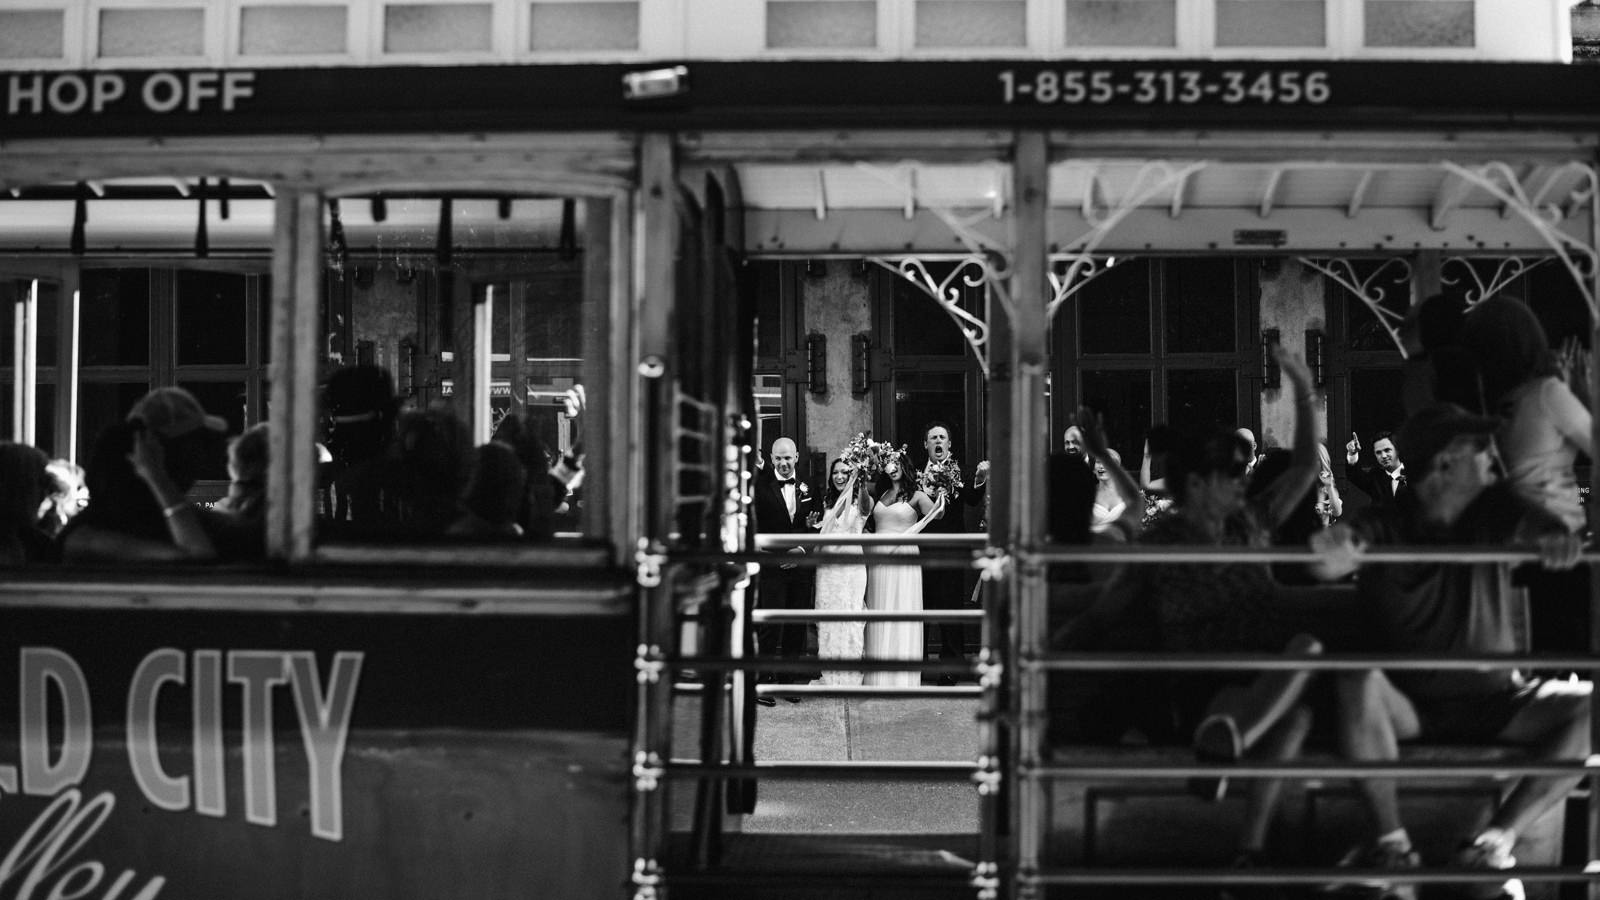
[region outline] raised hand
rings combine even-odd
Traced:
[[[1105,434],[1102,417],[1090,407],[1080,405],[1075,412],[1074,421],[1081,433],[1084,448],[1094,459],[1103,459],[1108,455],[1109,447]]]
[[[1361,447],[1357,433],[1351,432],[1351,440],[1345,445],[1347,465],[1355,465],[1358,461]]]

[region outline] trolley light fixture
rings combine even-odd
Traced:
[[[687,66],[675,66],[625,73],[622,78],[623,98],[629,101],[641,101],[668,98],[682,95],[689,90]]]

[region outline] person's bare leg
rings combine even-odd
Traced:
[[[1298,757],[1311,727],[1312,715],[1304,705],[1294,707],[1275,724],[1247,754],[1251,760],[1287,761]],[[1263,851],[1283,785],[1282,779],[1255,779],[1250,793],[1240,846],[1241,852],[1247,854],[1259,854]]]
[[[1338,740],[1341,752],[1348,759],[1356,761],[1393,761],[1399,758],[1398,741],[1416,736],[1420,728],[1415,709],[1407,698],[1378,670],[1340,672],[1336,678]],[[1379,836],[1404,828],[1399,813],[1397,785],[1393,778],[1357,778],[1356,785]]]
[[[1593,685],[1588,682],[1551,681],[1542,685],[1538,696],[1518,713],[1497,738],[1505,742],[1528,745],[1535,759],[1581,761],[1590,754],[1589,696]],[[1488,826],[1518,834],[1547,810],[1567,796],[1580,781],[1582,777],[1528,777],[1520,780],[1494,814]]]
[[[1293,671],[1267,671],[1246,685],[1225,688],[1217,693],[1207,707],[1207,722],[1219,716],[1230,720],[1238,736],[1238,755],[1248,752],[1297,705],[1313,674],[1308,670]],[[1214,730],[1202,725],[1196,736],[1196,749],[1204,755],[1214,758],[1227,758],[1235,755],[1223,736],[1226,732],[1221,729]],[[1322,652],[1321,643],[1309,635],[1300,634],[1293,637],[1285,648],[1285,654],[1310,655]]]

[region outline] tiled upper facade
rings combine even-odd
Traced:
[[[775,58],[1190,57],[1437,59],[1563,61],[1571,59],[1571,8],[1578,0],[0,0],[0,69],[511,63]]]

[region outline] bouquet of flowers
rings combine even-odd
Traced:
[[[943,461],[930,461],[927,467],[921,475],[919,487],[935,499],[942,497],[948,501],[954,500],[964,486],[960,474],[959,465],[954,457],[948,457]]]
[[[887,463],[894,461],[903,466],[904,449],[897,450],[888,443],[870,439],[865,433],[858,433],[847,445],[841,456],[842,461],[855,470],[864,478],[871,478],[883,472]]]

